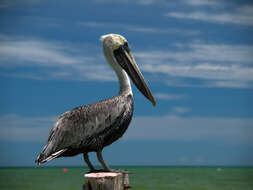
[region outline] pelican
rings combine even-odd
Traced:
[[[49,161],[56,158],[63,157],[74,156],[78,154],[83,154],[84,161],[85,161],[91,172],[96,170],[90,161],[88,155],[89,152],[96,152],[98,160],[105,171],[113,171],[104,160],[102,154],[102,149],[120,138],[124,134],[128,127],[132,118],[133,112],[133,95],[130,83],[129,76],[142,94],[155,106],[156,104],[155,100],[144,79],[129,48],[127,40],[123,36],[116,34],[108,34],[101,37],[104,55],[107,61],[117,75],[119,82],[119,95],[108,99],[84,106],[80,106],[64,113],[60,116],[50,131],[47,142],[42,151],[35,161],[38,165]]]

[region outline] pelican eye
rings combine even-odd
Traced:
[[[130,50],[130,49],[127,42],[126,41],[123,45],[123,47],[129,54]]]

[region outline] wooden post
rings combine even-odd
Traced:
[[[85,174],[86,181],[85,186],[85,190],[127,190],[131,187],[129,183],[129,173],[127,172],[121,172],[123,173],[117,172],[100,172],[96,173],[93,173]]]

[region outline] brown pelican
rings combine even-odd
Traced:
[[[61,115],[54,125],[50,132],[47,142],[45,146],[35,162],[39,165],[55,158],[62,157],[73,156],[82,153],[85,161],[91,171],[96,171],[95,169],[89,160],[88,153],[91,152],[96,152],[98,160],[106,171],[112,171],[102,158],[102,151],[104,147],[109,145],[120,138],[126,131],[133,115],[133,95],[128,75],[143,95],[152,102],[155,107],[156,103],[136,63],[128,45],[127,41],[123,36],[116,34],[109,34],[101,37],[101,39],[103,46],[104,55],[107,61],[116,73],[119,81],[119,95],[96,103],[78,107]]]

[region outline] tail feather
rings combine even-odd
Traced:
[[[38,166],[53,159],[58,157],[68,149],[62,149],[54,153],[49,156],[46,156],[43,152],[39,155],[35,161],[35,162]]]

